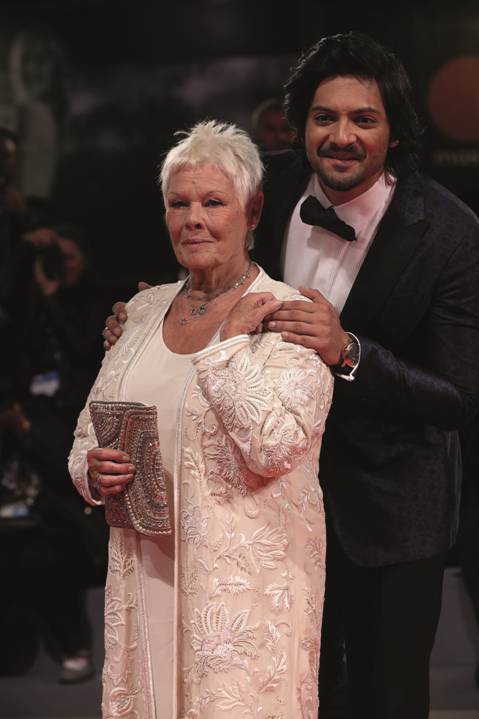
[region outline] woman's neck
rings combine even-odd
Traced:
[[[191,270],[188,283],[190,292],[195,292],[208,295],[224,291],[233,287],[236,282],[246,280],[245,276],[251,271],[251,262],[246,255],[240,262],[235,263],[233,267],[219,267],[206,270]]]

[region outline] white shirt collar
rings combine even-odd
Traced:
[[[396,185],[396,179],[388,174],[382,173],[376,182],[366,191],[350,201],[333,206],[339,218],[354,228],[359,241],[374,221],[379,212],[383,212],[385,207],[389,205]],[[311,192],[326,209],[332,205],[322,189],[316,174],[313,174],[310,186]]]

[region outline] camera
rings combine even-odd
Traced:
[[[37,249],[37,256],[40,260],[44,274],[50,280],[57,280],[62,281],[64,278],[65,267],[64,269],[64,260],[62,252],[57,244],[53,244],[38,248]]]

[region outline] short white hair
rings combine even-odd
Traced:
[[[264,169],[257,148],[247,133],[233,124],[220,122],[216,120],[209,120],[198,123],[188,131],[179,131],[174,134],[182,138],[167,154],[160,168],[159,180],[165,205],[167,207],[166,197],[171,176],[181,168],[209,164],[219,167],[232,181],[239,201],[244,209],[251,196],[261,189]]]

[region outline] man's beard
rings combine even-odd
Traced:
[[[352,189],[361,183],[364,179],[364,168],[359,165],[356,172],[351,175],[346,174],[342,175],[340,172],[326,171],[323,166],[317,165],[316,172],[325,185],[329,188],[338,191],[346,191]],[[342,149],[330,144],[321,148],[317,155],[320,158],[327,158],[341,160],[354,160],[361,162],[365,159],[366,153],[361,148],[354,145],[350,145]]]
[[[359,171],[357,174],[348,176],[342,176],[336,173],[332,174],[324,172],[324,170],[319,168],[315,171],[324,185],[333,190],[340,191],[347,191],[352,189],[359,185],[364,179],[363,172]]]

